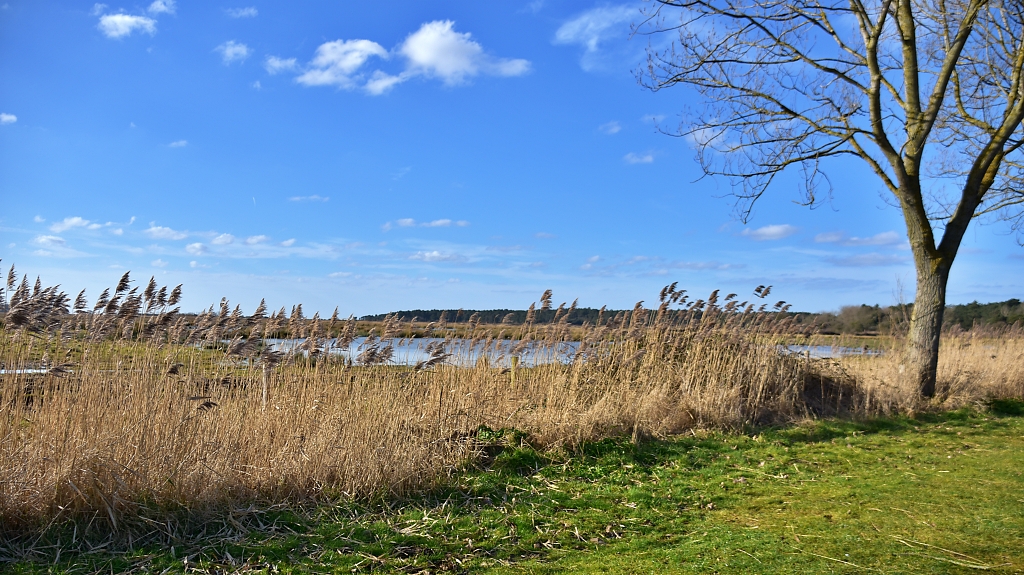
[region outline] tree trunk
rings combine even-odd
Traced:
[[[932,260],[918,261],[925,258],[915,257],[917,270],[916,294],[911,319],[909,338],[910,355],[908,369],[922,397],[929,398],[935,396],[937,367],[949,269],[948,263]]]

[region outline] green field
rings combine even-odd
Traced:
[[[303,509],[238,509],[185,534],[168,534],[154,524],[150,541],[123,552],[111,551],[126,542],[94,539],[85,543],[75,531],[56,529],[41,540],[7,543],[5,570],[14,573],[154,572],[271,573],[431,572],[556,573],[826,573],[954,573],[986,570],[1007,574],[1024,570],[1024,402],[999,402],[982,411],[970,410],[857,423],[831,420],[745,434],[704,433],[634,444],[624,440],[604,440],[573,454],[543,454],[530,448],[523,437],[513,432],[480,431],[491,457],[443,482],[443,487],[418,498],[358,503],[341,496],[336,504]]]

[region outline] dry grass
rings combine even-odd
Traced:
[[[499,355],[466,368],[447,355],[453,342],[431,348],[432,358],[415,369],[391,364],[391,345],[404,326],[389,320],[358,354],[356,366],[328,353],[328,346],[351,346],[355,321],[301,319],[301,309],[266,317],[262,308],[249,317],[225,303],[188,323],[176,315],[176,296],[151,282],[143,293],[131,289],[126,275],[111,295],[107,294],[89,311],[81,297],[72,310],[57,290],[20,288],[0,337],[0,361],[9,372],[0,376],[0,525],[7,534],[27,533],[67,519],[117,530],[129,525],[160,524],[184,511],[201,514],[236,504],[309,501],[345,493],[357,496],[398,494],[429,485],[479,454],[476,429],[515,427],[539,446],[555,448],[611,435],[647,436],[678,433],[696,427],[733,427],[791,420],[838,407],[860,414],[920,408],[898,384],[898,353],[870,360],[814,361],[780,354],[770,341],[793,327],[781,315],[715,293],[707,300],[690,301],[673,287],[664,289],[659,310],[636,309],[583,329],[583,341],[567,361],[509,368],[511,358]],[[969,333],[948,342],[941,368],[945,403],[954,405],[991,395],[1024,396],[1024,338],[1013,335],[979,340]],[[541,326],[506,326],[505,336],[521,342],[507,355],[553,354],[580,332],[563,321]],[[285,328],[308,339],[300,352],[285,357],[260,346],[262,337]],[[480,345],[497,350],[489,328],[471,324]],[[14,373],[27,368],[45,369],[46,373]],[[339,342],[323,338],[328,333],[340,333]],[[808,390],[822,396],[808,403]]]

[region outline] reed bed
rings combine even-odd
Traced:
[[[339,497],[389,497],[425,488],[484,454],[481,429],[516,428],[536,447],[570,449],[585,441],[623,434],[637,438],[674,434],[698,427],[736,428],[844,411],[857,415],[920,408],[899,385],[897,353],[866,360],[814,361],[780,352],[774,340],[797,329],[785,315],[786,303],[765,304],[770,288],[758,287],[753,303],[714,292],[705,300],[692,300],[674,284],[661,291],[658,309],[635,308],[581,328],[564,321],[575,304],[558,306],[554,323],[503,324],[496,339],[493,326],[465,325],[471,348],[491,350],[473,365],[454,355],[458,342],[448,339],[429,345],[427,359],[414,366],[395,365],[394,347],[408,327],[390,317],[357,348],[355,319],[303,317],[300,306],[267,315],[264,304],[248,316],[225,300],[195,317],[182,317],[176,307],[182,290],[158,286],[132,287],[128,273],[90,307],[82,293],[73,302],[57,288],[15,286],[13,267],[8,281],[13,295],[0,337],[0,533],[14,536],[68,521],[109,531],[147,529],[185,515],[199,517],[238,505],[311,502]],[[952,406],[994,395],[1024,396],[1023,339],[1015,332],[986,338],[964,333],[949,341],[941,369],[943,400]],[[265,339],[285,332],[304,341],[288,354],[269,348]],[[553,308],[548,291],[539,300],[539,309]],[[450,334],[443,323],[425,328]],[[518,361],[529,356],[553,361]]]

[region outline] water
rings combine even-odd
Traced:
[[[394,350],[388,364],[412,366],[420,362],[429,360],[431,356],[426,350],[428,346],[442,344],[446,353],[453,354],[443,362],[446,364],[466,367],[476,365],[481,358],[486,358],[490,365],[496,367],[511,367],[511,355],[513,348],[520,344],[520,340],[493,340],[489,342],[460,339],[424,338],[388,339]],[[530,366],[548,363],[566,363],[572,360],[579,348],[580,342],[563,342],[553,345],[530,342],[519,354],[519,365]],[[346,349],[333,348],[337,340],[331,340],[331,355],[338,356],[358,363],[357,357],[366,349],[367,337],[359,337]],[[266,339],[268,346],[275,351],[290,352],[303,343],[305,339]]]
[[[817,359],[835,358],[854,355],[873,356],[879,356],[884,353],[880,350],[865,348],[867,347],[860,348],[842,347],[818,345],[814,346],[802,345],[789,345],[787,346],[779,346],[780,351],[791,354],[804,355],[810,351],[810,357]]]

